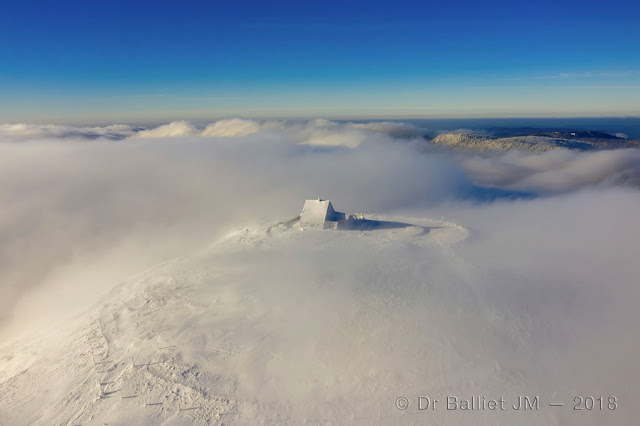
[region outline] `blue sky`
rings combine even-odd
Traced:
[[[211,1],[25,1],[1,3],[0,12],[0,116],[6,121],[98,122],[203,119],[235,115],[254,117],[408,117],[567,116],[640,116],[640,1],[552,1],[503,2],[313,1],[241,2]]]

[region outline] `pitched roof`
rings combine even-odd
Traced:
[[[315,224],[313,223],[321,224],[328,220],[334,220],[333,217],[335,212],[331,203],[329,200],[323,200],[320,199],[316,200],[306,200],[303,209],[300,220],[301,223],[306,223]]]

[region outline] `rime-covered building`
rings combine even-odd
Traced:
[[[318,226],[324,228],[337,228],[348,227],[354,220],[363,219],[362,215],[348,215],[344,213],[335,211],[330,201],[318,198],[317,200],[306,200],[300,217],[300,222],[301,226]]]

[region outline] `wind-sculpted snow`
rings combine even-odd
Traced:
[[[0,127],[0,303],[2,344],[0,351],[0,424],[271,424],[276,423],[413,424],[545,424],[632,424],[636,415],[630,402],[640,391],[636,324],[640,323],[637,248],[640,239],[639,150],[468,153],[431,146],[414,127],[396,123],[289,122],[230,119],[207,124],[182,123],[153,128],[102,128]],[[536,413],[428,413],[415,409],[418,395],[509,398],[527,394],[567,403],[564,411],[545,407]],[[365,214],[369,226],[351,230],[316,230],[295,224],[305,199],[329,198],[337,210]],[[618,396],[619,410],[577,415],[569,408],[575,395]],[[405,411],[396,409],[397,397],[408,396],[412,405]]]
[[[397,410],[396,398],[406,395],[416,404],[417,396],[504,396],[514,404],[516,396],[528,394],[572,402],[573,393],[598,392],[624,397],[639,389],[634,366],[638,353],[637,342],[630,341],[638,315],[632,300],[639,293],[631,278],[639,268],[620,255],[623,248],[615,246],[616,231],[595,230],[592,236],[579,236],[582,226],[567,227],[574,212],[590,202],[588,195],[570,199],[478,208],[476,214],[489,223],[471,242],[465,227],[432,218],[370,216],[374,220],[395,225],[366,231],[305,229],[291,220],[238,228],[192,255],[168,262],[126,281],[75,320],[59,326],[54,334],[5,346],[1,353],[8,376],[0,384],[5,410],[0,411],[2,423],[227,424],[322,422],[368,424],[423,424],[426,412]],[[614,413],[599,413],[577,419],[574,413],[544,409],[527,413],[512,411],[474,413],[474,424],[516,423],[629,424],[635,413],[623,405]],[[522,243],[528,233],[539,233],[544,225],[562,242],[557,249]],[[469,414],[442,410],[428,413],[430,422],[466,424]],[[530,220],[549,207],[561,210],[555,222],[536,221],[523,230],[520,220]],[[590,367],[614,350],[618,368],[605,371]],[[585,227],[601,221],[598,211],[581,216]],[[623,203],[628,193],[608,194],[604,201]],[[580,265],[585,257],[601,255],[598,265]],[[494,224],[496,213],[519,218]],[[557,250],[566,254],[562,262],[556,261]],[[624,222],[626,215],[619,214],[610,219]],[[601,345],[591,346],[595,334]],[[637,226],[626,231],[639,235]]]
[[[228,422],[250,424],[275,421],[299,421],[306,417],[337,421],[351,416],[349,403],[360,405],[354,409],[365,419],[375,420],[378,415],[367,410],[399,383],[386,383],[384,394],[379,394],[377,383],[388,379],[388,368],[398,369],[401,355],[404,363],[416,348],[432,355],[438,348],[425,346],[427,336],[419,335],[426,323],[405,328],[418,313],[407,316],[399,310],[415,303],[407,298],[410,286],[420,286],[421,272],[428,262],[446,259],[446,248],[465,239],[468,231],[454,224],[431,219],[393,218],[374,216],[379,230],[323,232],[288,221],[238,229],[193,255],[161,265],[122,284],[78,320],[55,335],[59,345],[30,344],[35,359],[22,374],[11,376],[0,388],[11,411],[3,412],[0,422],[86,423],[97,420],[109,423],[179,424]],[[41,375],[51,378],[41,388],[54,397],[30,401],[30,387]],[[383,341],[396,337],[404,341],[408,333],[416,339],[409,347],[383,348]],[[431,301],[430,316],[447,315]],[[375,321],[376,334],[367,332],[373,318],[385,313]],[[24,361],[18,358],[7,360],[7,369]],[[20,342],[9,348],[22,353],[24,348]],[[42,359],[42,351],[52,350],[53,356]],[[448,362],[438,357],[435,361],[450,369]],[[313,401],[320,394],[325,400],[321,405]],[[419,263],[403,263],[426,255]],[[406,281],[396,281],[400,272]]]

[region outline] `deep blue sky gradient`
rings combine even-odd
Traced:
[[[505,2],[313,1],[243,2],[211,1],[25,1],[0,4],[0,113],[6,120],[62,121],[81,120],[198,118],[233,115],[260,116],[400,117],[640,115],[640,1],[549,1]]]

